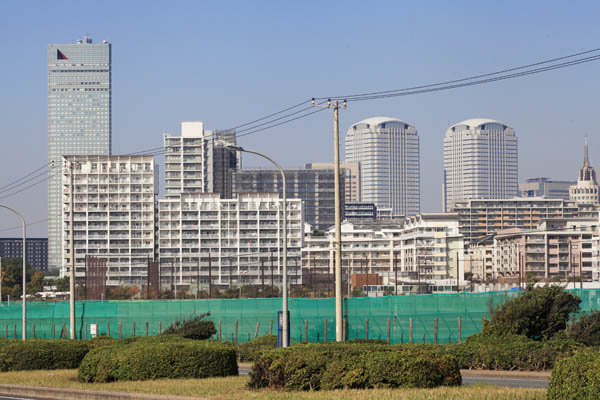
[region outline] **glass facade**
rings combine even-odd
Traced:
[[[49,170],[48,195],[48,263],[50,268],[60,267],[62,249],[61,242],[62,234],[61,218],[62,212],[61,181],[62,155],[106,155],[111,153],[111,46],[109,42],[93,43],[87,36],[73,44],[49,44],[48,49],[48,152]]]

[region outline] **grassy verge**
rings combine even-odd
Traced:
[[[304,399],[308,400],[327,399],[341,400],[376,399],[446,399],[467,400],[499,399],[540,400],[546,398],[546,389],[531,389],[503,388],[491,386],[479,386],[425,389],[389,390],[385,389],[308,392],[279,392],[267,390],[253,391],[246,388],[247,376],[220,378],[142,381],[84,384],[76,380],[77,370],[54,370],[52,371],[21,371],[0,373],[0,384],[12,384],[59,387],[93,390],[103,390],[200,397],[213,397],[221,399],[254,399],[258,400],[275,399]]]

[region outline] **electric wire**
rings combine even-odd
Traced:
[[[365,101],[386,98],[406,96],[427,93],[447,90],[478,85],[530,75],[568,67],[581,64],[600,60],[600,55],[580,60],[576,60],[551,66],[544,67],[533,70],[525,71],[517,73],[479,80],[457,84],[410,91],[368,96],[359,96],[346,99],[348,102],[355,101]]]
[[[4,193],[9,192],[25,184],[41,177],[48,174],[48,170],[47,169],[17,184],[12,185],[9,187],[5,189],[0,190],[0,194]]]
[[[353,94],[342,96],[318,97],[315,99],[350,99],[354,97],[360,97],[385,94],[399,92],[410,91],[451,84],[468,81],[495,75],[503,74],[510,72],[563,60],[597,52],[600,51],[600,48],[596,48],[585,51],[571,54],[530,64],[510,68],[489,73],[482,74],[459,79],[447,81],[424,85],[408,87],[399,89],[390,90],[357,94]]]
[[[46,177],[39,181],[20,189],[21,190],[15,191],[17,192],[10,193],[1,197],[0,196],[0,200],[5,199],[9,197],[11,197],[22,192],[38,185],[42,183],[47,181],[53,177],[59,174],[60,173],[56,173],[48,177]]]
[[[45,168],[50,164],[48,162],[40,167],[21,178],[18,179],[8,184],[1,187],[0,186],[0,190],[2,190],[14,185],[22,180],[27,178],[41,170]]]
[[[44,219],[39,220],[29,223],[25,223],[26,227],[35,225],[43,222],[48,221],[48,218],[44,218]],[[22,225],[18,225],[13,227],[0,229],[0,232],[2,232],[14,230],[22,228]]]

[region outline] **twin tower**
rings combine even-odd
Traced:
[[[345,141],[345,162],[360,162],[361,201],[375,203],[378,208],[391,208],[394,215],[414,215],[420,213],[420,169],[419,138],[415,127],[401,120],[387,117],[375,117],[363,120],[354,124],[349,128]],[[518,195],[518,159],[517,140],[514,129],[501,122],[489,119],[470,119],[448,127],[444,138],[443,159],[443,210],[449,212],[454,202],[467,199],[490,198],[511,198]]]

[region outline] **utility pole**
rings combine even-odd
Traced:
[[[334,164],[335,206],[335,241],[336,245],[335,260],[335,268],[336,322],[336,341],[340,342],[344,341],[343,332],[343,313],[342,270],[342,251],[341,228],[340,185],[340,160],[339,137],[339,104],[338,100],[334,100],[333,104],[334,140]],[[316,105],[313,97],[312,102],[313,106],[317,107],[332,108],[331,101],[329,99],[326,106]],[[347,104],[346,100],[344,100],[342,108],[346,108]]]
[[[397,253],[394,253],[394,265],[395,283],[395,296],[399,295],[398,294],[397,292],[398,284],[397,265]]]
[[[264,284],[264,260],[261,256],[261,279],[262,295],[264,296],[265,287]]]
[[[67,167],[69,174],[69,209],[70,213],[69,224],[70,254],[70,328],[70,339],[75,340],[75,278],[76,280],[75,271],[75,257],[74,234],[74,195],[73,162],[69,160]]]
[[[209,280],[209,291],[208,296],[210,300],[212,297],[212,271],[211,258],[211,254],[209,250],[208,256]]]

